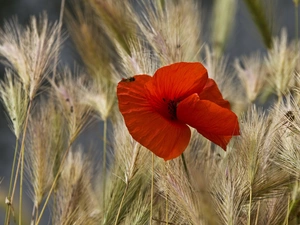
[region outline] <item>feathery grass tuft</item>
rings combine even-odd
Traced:
[[[32,200],[34,204],[32,217],[35,218],[38,213],[38,209],[53,182],[54,177],[57,173],[57,166],[60,162],[60,158],[67,145],[68,135],[64,127],[65,121],[61,114],[57,112],[54,100],[50,98],[49,100],[41,99],[39,103],[42,107],[32,114],[29,121],[28,134],[26,144],[25,158],[29,184],[32,184]]]
[[[7,71],[6,69],[6,75],[5,80],[0,83],[0,96],[8,114],[8,116],[12,124],[12,130],[15,135],[18,140],[20,136],[23,129],[24,124],[26,116],[29,100],[23,85],[22,84],[18,79],[14,78],[15,75],[13,71],[8,69]]]
[[[205,170],[204,166],[193,170],[193,176],[189,180],[184,169],[182,162],[179,158],[169,163],[166,168],[161,166],[156,171],[156,175],[157,185],[161,191],[163,196],[168,198],[170,206],[169,212],[170,218],[170,224],[218,224],[218,218],[211,204],[212,199],[210,195],[208,187],[206,184],[208,177],[206,177],[205,173],[199,172]]]
[[[56,43],[58,36],[58,27],[56,23],[54,24],[49,23],[46,14],[43,14],[39,19],[32,17],[30,21],[30,26],[24,28],[20,26],[16,20],[8,22],[4,25],[4,30],[0,29],[0,55],[6,59],[5,64],[14,70],[23,84],[25,89],[31,101],[33,99],[39,87],[45,78],[50,74],[54,57],[57,49],[60,46]]]
[[[266,86],[266,78],[267,74],[266,69],[263,63],[262,62],[262,58],[259,53],[254,53],[256,54],[251,55],[248,57],[242,57],[241,60],[237,59],[235,61],[234,65],[237,72],[238,77],[240,80],[242,85],[245,90],[246,96],[249,101],[249,102],[253,103],[258,97],[263,92],[267,89]]]
[[[91,120],[91,107],[84,103],[82,97],[82,93],[85,88],[87,84],[86,77],[82,74],[75,74],[78,76],[73,79],[71,69],[65,68],[63,72],[57,76],[57,80],[54,82],[52,82],[53,91],[58,102],[59,102],[58,109],[62,111],[64,116],[67,121],[68,130],[70,137],[70,143],[73,143],[79,135],[88,124]]]
[[[294,47],[294,45],[289,45],[287,41],[287,34],[285,30],[283,30],[280,37],[274,38],[273,43],[273,48],[268,51],[268,55],[266,59],[265,58],[266,63],[268,76],[267,75],[267,80],[272,86],[275,93],[279,97],[288,93],[291,88],[294,84],[295,80],[295,70],[298,63],[299,55],[298,51]]]
[[[100,20],[95,11],[89,3],[74,1],[74,5],[67,13],[67,23],[71,35],[81,56],[89,75],[92,79],[89,86],[84,93],[86,103],[94,110],[95,110],[104,121],[108,119],[108,117],[114,117],[115,113],[115,91],[117,82],[121,79],[116,72],[118,66],[114,62],[118,57],[114,49],[113,44],[105,32]]]
[[[108,204],[104,213],[102,223],[105,224],[120,224],[122,221],[132,219],[137,222],[141,220],[142,221],[149,217],[150,205],[150,192],[149,194],[150,184],[148,166],[144,162],[151,158],[151,154],[147,150],[131,139],[123,122],[114,126],[115,139],[117,144],[114,149],[114,162],[111,169],[107,184],[109,190],[106,196],[102,196]],[[141,208],[137,209],[137,214],[132,214],[130,205],[134,205],[136,204],[145,203],[147,204]]]
[[[128,45],[128,41],[135,36],[135,29],[134,24],[131,13],[127,9],[129,5],[127,1],[118,2],[101,0],[88,0],[89,3],[99,17],[97,17],[101,20],[102,26],[107,34],[108,34],[110,38],[114,43],[118,43],[130,56],[131,53]]]
[[[159,1],[146,1],[139,3],[139,9],[141,9],[141,13],[133,13],[135,21],[141,30],[143,35],[148,41],[164,65],[180,61],[195,61],[199,60],[199,53],[202,45],[201,28],[201,19],[198,6],[193,0],[189,0],[185,1],[163,1],[164,5]]]
[[[88,224],[86,225],[95,224],[99,220],[100,216],[100,209],[91,185],[91,182],[93,178],[92,175],[91,164],[86,156],[84,156],[82,150],[78,149],[77,151],[70,151],[66,160],[64,163],[64,167],[62,171],[60,181],[57,189],[55,193],[56,201],[54,205],[54,209],[53,224],[60,224],[64,225],[71,224]]]

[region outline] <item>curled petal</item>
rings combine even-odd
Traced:
[[[208,100],[215,103],[220,106],[224,108],[230,109],[230,103],[226,100],[224,100],[220,91],[217,85],[214,80],[209,78],[201,93],[199,93],[199,96],[201,100]]]
[[[201,100],[198,94],[193,94],[178,104],[177,111],[177,116],[178,120],[191,126],[197,129],[197,131],[205,137],[221,147],[226,151],[226,147],[232,136],[239,135],[239,129],[238,118],[233,112],[226,108],[220,106],[213,102],[206,100]]]
[[[145,75],[138,75],[133,77],[135,81],[129,82],[123,81],[119,82],[117,89],[117,94],[119,103],[119,107],[124,119],[129,132],[135,140],[158,156],[168,160],[172,159],[180,155],[186,148],[189,142],[191,133],[189,127],[186,125],[177,121],[176,122],[165,119],[162,115],[155,111],[145,96],[144,85],[152,77]]]

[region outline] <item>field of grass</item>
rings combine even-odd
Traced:
[[[6,194],[5,201],[0,203],[0,210],[6,213],[4,224],[41,224],[66,225],[77,224],[127,225],[158,224],[229,225],[278,225],[300,225],[300,65],[298,31],[298,0],[293,0],[295,8],[295,40],[289,40],[287,31],[282,27],[278,34],[273,29],[276,24],[275,6],[271,0],[243,0],[265,47],[265,52],[254,52],[229,62],[224,52],[234,24],[238,0],[215,0],[211,20],[210,43],[204,41],[203,9],[197,0],[142,0],[134,4],[130,1],[96,0],[62,0],[60,20],[54,23],[49,22],[46,13],[32,18],[27,26],[21,26],[17,20],[10,20],[0,30],[0,60],[6,66],[5,79],[0,82],[0,97],[5,107],[9,125],[16,137],[15,156],[11,164],[10,188],[4,191],[0,181],[0,190]],[[238,116],[240,135],[233,136],[225,151],[201,135],[191,127],[191,138],[188,146],[180,157],[166,161],[145,148],[130,135],[118,106],[117,86],[120,81],[141,74],[153,75],[157,69],[177,62],[201,62],[208,71],[208,76],[215,80],[224,98],[230,102],[231,110]],[[74,43],[85,67],[68,68],[60,62],[60,50],[68,35]],[[78,139],[92,123],[101,123],[103,146],[98,150],[78,143]],[[139,123],[135,125],[144,133],[158,132]],[[95,155],[95,151],[103,152],[101,160]],[[24,201],[24,195],[30,195],[30,204]],[[67,30],[62,29],[62,23],[66,24]],[[23,190],[29,188],[29,193]]]

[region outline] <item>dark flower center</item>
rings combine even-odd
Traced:
[[[163,100],[166,104],[167,102],[167,106],[169,117],[172,120],[176,120],[177,118],[176,114],[177,106],[178,102],[175,100],[166,100],[164,97]]]

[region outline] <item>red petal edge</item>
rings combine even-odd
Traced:
[[[197,129],[198,132],[208,139],[221,147],[225,150],[232,136],[239,135],[239,128],[238,119],[236,115],[231,111],[218,105],[213,102],[206,100],[201,100],[198,94],[193,94],[178,104],[177,111],[177,116],[178,120],[187,124]]]
[[[214,80],[209,78],[201,93],[199,93],[199,96],[201,100],[208,100],[215,103],[220,106],[224,108],[230,109],[230,103],[226,100],[224,100],[220,91],[215,81]]]

